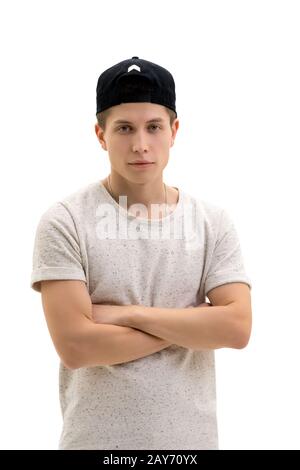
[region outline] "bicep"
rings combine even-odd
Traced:
[[[51,281],[41,281],[41,292],[43,308],[49,332],[57,352],[61,359],[67,367],[71,367],[73,361],[73,357],[76,353],[76,342],[85,329],[91,324],[92,318],[92,304],[85,282],[76,280],[51,280]]]
[[[243,348],[248,342],[250,337],[252,324],[252,312],[250,288],[247,283],[237,282],[233,282],[231,283],[224,284],[210,290],[207,294],[207,296],[213,306],[228,306],[232,307],[230,311],[232,315],[233,324],[237,326],[242,346]]]
[[[251,309],[251,302],[250,289],[248,284],[240,282],[234,282],[221,285],[210,290],[207,294],[207,296],[212,304],[215,306],[224,306],[234,302],[238,303],[242,307],[248,310]]]

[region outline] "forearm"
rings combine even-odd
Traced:
[[[237,316],[232,305],[225,305],[227,306],[184,308],[161,308],[140,306],[138,310],[133,312],[126,317],[126,325],[165,339],[173,344],[197,350],[206,349],[216,349],[224,347],[239,348],[242,341],[241,334],[241,329],[237,320]]]
[[[111,365],[129,362],[152,354],[168,347],[171,343],[164,339],[152,335],[146,332],[140,331],[130,327],[105,324],[98,324],[91,322],[81,334],[74,347],[76,358],[74,362],[75,368],[84,367],[90,367],[102,365]]]

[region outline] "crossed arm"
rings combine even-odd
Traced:
[[[170,343],[197,350],[204,349],[215,349],[225,347],[241,349],[245,347],[248,343],[251,331],[251,305],[249,287],[243,283],[230,283],[211,290],[207,295],[214,305],[213,307],[205,303],[193,308],[164,308],[135,305],[118,306],[114,305],[92,305],[93,319],[95,323],[108,324],[134,328],[163,339]]]
[[[138,359],[159,351],[173,344],[197,350],[206,349],[214,349],[223,347],[238,348],[245,347],[249,339],[251,327],[251,309],[249,287],[242,283],[233,283],[220,286],[211,290],[207,294],[212,306],[204,303],[192,308],[171,308],[149,307],[138,305],[93,305],[84,281],[68,280],[50,280],[41,282],[42,301],[48,327],[56,349],[65,367],[72,368],[119,364]]]

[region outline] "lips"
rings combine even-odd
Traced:
[[[152,164],[155,162],[145,161],[134,161],[136,162],[132,162],[128,164],[135,165],[143,165],[148,164]]]

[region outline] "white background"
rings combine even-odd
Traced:
[[[166,184],[180,187],[197,197],[222,205],[233,217],[239,234],[247,272],[252,282],[253,329],[249,345],[243,350],[223,349],[216,351],[219,436],[221,449],[300,449],[299,316],[299,187],[300,71],[299,64],[300,30],[299,2],[286,0],[216,1],[75,1],[25,1],[8,0],[1,2],[0,12],[1,82],[0,90],[1,134],[1,339],[1,431],[0,448],[5,449],[56,449],[62,424],[58,398],[58,359],[45,324],[40,295],[30,288],[32,252],[36,226],[42,213],[54,202],[91,182],[104,178],[109,172],[108,154],[101,149],[94,132],[96,84],[100,72],[120,61],[135,56],[160,64],[171,72],[176,82],[177,108],[180,126],[164,177]]]

